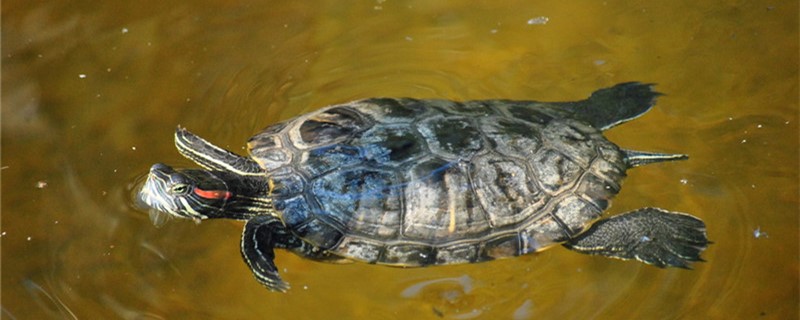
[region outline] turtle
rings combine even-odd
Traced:
[[[247,141],[248,156],[242,156],[214,145],[178,125],[173,138],[178,152],[203,168],[175,169],[162,163],[153,164],[137,199],[154,211],[197,221],[219,218],[245,220],[240,253],[259,283],[272,291],[285,292],[291,287],[279,275],[274,249],[284,249],[311,260],[329,262],[359,261],[374,264],[408,267],[480,262],[534,253],[558,245],[580,253],[638,261],[658,267],[691,268],[708,244],[705,222],[689,214],[647,207],[605,218],[601,217],[620,188],[627,169],[653,163],[687,159],[688,155],[637,151],[620,148],[602,135],[605,130],[638,117],[652,109],[659,94],[650,83],[628,82],[595,91],[587,99],[571,102],[548,102],[505,100],[452,101],[440,99],[372,98],[328,106],[266,127]]]

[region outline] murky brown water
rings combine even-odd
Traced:
[[[742,318],[797,319],[799,299],[798,102],[798,1],[748,2],[741,1],[599,2],[525,1],[465,6],[455,2],[377,0],[344,5],[341,1],[277,3],[206,1],[179,4],[167,1],[2,2],[2,319],[75,318],[347,319],[472,318]],[[400,269],[359,264],[333,265],[308,261],[280,251],[277,259],[293,289],[287,294],[271,293],[259,286],[241,260],[238,247],[241,223],[173,220],[159,229],[129,205],[129,185],[155,162],[190,166],[172,147],[172,132],[179,123],[223,146],[239,151],[248,137],[266,125],[327,104],[373,96],[401,96],[464,99],[491,98],[577,100],[598,88],[633,80],[656,82],[665,95],[650,114],[607,133],[617,144],[634,149],[689,153],[690,161],[634,169],[610,212],[614,214],[647,205],[692,213],[706,221],[713,244],[693,270],[663,270],[639,264],[581,255],[559,248],[531,256],[482,264],[416,269]]]

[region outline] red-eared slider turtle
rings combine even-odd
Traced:
[[[431,100],[375,98],[334,105],[267,127],[248,141],[249,157],[243,157],[213,145],[179,126],[174,141],[181,154],[205,168],[177,170],[163,164],[153,165],[139,198],[154,210],[196,220],[219,218],[246,220],[241,245],[242,255],[258,281],[273,291],[285,291],[290,287],[278,275],[273,248],[287,249],[303,257],[321,261],[352,260],[396,266],[421,266],[477,262],[532,253],[559,244],[577,252],[637,260],[660,267],[687,267],[707,246],[704,222],[690,215],[648,207],[598,221],[630,167],[664,161],[687,159],[686,155],[639,152],[621,149],[602,136],[602,131],[635,118],[650,110],[659,94],[643,83],[624,83],[595,92],[586,101],[549,103],[530,101],[490,100],[460,102]]]

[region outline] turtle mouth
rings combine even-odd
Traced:
[[[170,207],[169,202],[162,198],[167,196],[164,190],[166,190],[165,176],[160,172],[156,170],[154,165],[150,172],[139,193],[138,192],[137,203],[138,203],[152,209],[168,212]]]
[[[181,206],[178,205],[178,199],[167,191],[170,189],[170,178],[176,171],[170,167],[161,163],[157,163],[152,166],[146,180],[138,194],[136,201],[138,205],[149,211],[151,220],[155,224],[163,224],[166,220],[164,215],[184,218],[197,219],[197,217],[190,216],[180,210]]]

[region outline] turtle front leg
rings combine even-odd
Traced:
[[[706,236],[705,225],[702,220],[687,214],[672,212],[656,208],[644,208],[599,221],[593,225],[590,229],[564,244],[569,249],[583,253],[622,259],[635,259],[659,267],[674,267],[689,268],[689,263],[695,261],[702,261],[700,254],[707,246],[709,242]]]
[[[282,248],[293,247],[298,244],[286,243],[292,239],[297,239],[286,229],[283,224],[277,217],[267,215],[265,216],[258,216],[248,220],[245,225],[241,245],[241,252],[244,259],[252,271],[256,279],[262,284],[272,291],[286,292],[290,286],[280,278],[277,267],[274,262],[275,255],[274,250],[275,247]]]

